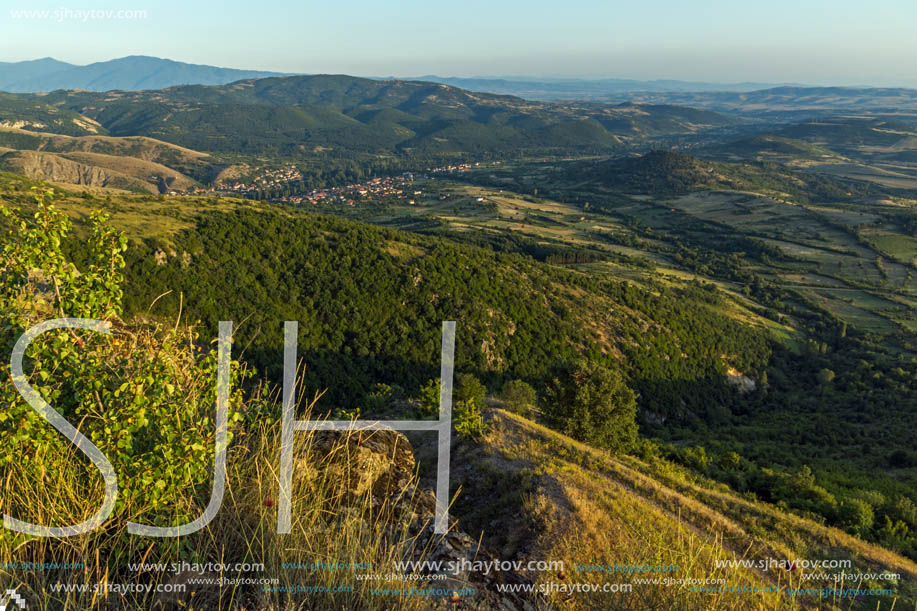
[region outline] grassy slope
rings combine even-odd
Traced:
[[[136,192],[157,194],[171,190],[185,190],[197,185],[193,180],[163,165],[143,160],[92,153],[69,153],[61,154],[33,151],[9,151],[0,156],[0,169],[25,175],[35,179],[40,179],[67,185],[76,190],[83,186],[112,188]]]
[[[577,266],[602,275],[611,275],[648,287],[660,281],[672,286],[683,286],[693,280],[710,280],[699,275],[682,270],[670,259],[642,249],[609,242],[605,236],[626,234],[627,230],[620,220],[608,215],[584,212],[580,206],[562,201],[521,195],[513,192],[440,180],[430,180],[414,183],[424,194],[415,198],[416,204],[399,203],[382,206],[333,207],[333,213],[378,224],[415,231],[446,234],[468,239],[478,236],[520,236],[546,247],[577,247],[598,257],[600,261]],[[771,328],[781,340],[793,341],[795,331],[789,324],[772,321],[753,311],[754,304],[740,294],[741,285],[733,282],[716,281],[717,286],[729,296],[731,301],[724,311],[734,318],[750,325]]]
[[[160,188],[185,190],[193,186],[196,181],[206,181],[217,171],[206,154],[146,137],[74,136],[44,133],[20,129],[0,128],[0,147],[21,151],[36,151],[47,157],[53,153],[58,157],[78,162],[87,166],[103,168],[123,178],[122,182],[130,182],[136,191],[158,193]],[[35,176],[49,179],[49,176]]]
[[[713,144],[701,150],[703,155],[718,159],[774,160],[811,172],[872,182],[885,188],[914,190],[917,186],[917,167],[914,149],[917,144],[917,132],[912,125],[899,121],[867,116],[841,116],[789,125],[771,133],[724,144]]]
[[[896,608],[910,608],[917,599],[915,563],[882,548],[865,543],[845,533],[781,511],[769,504],[747,501],[724,486],[697,479],[663,461],[646,462],[633,456],[615,457],[575,441],[523,417],[498,409],[490,410],[488,432],[480,443],[463,442],[453,456],[453,485],[461,488],[455,510],[470,533],[484,532],[484,539],[498,548],[506,559],[563,559],[568,581],[626,583],[638,578],[722,578],[729,586],[784,586],[783,593],[692,593],[687,587],[635,584],[632,594],[581,594],[568,601],[556,595],[554,602],[571,609],[617,608],[729,609],[852,608],[888,609],[897,597]],[[895,597],[861,597],[855,601],[804,595],[795,598],[786,592],[786,588],[842,587],[826,580],[804,581],[802,575],[806,570],[717,568],[714,562],[734,559],[787,561],[821,559],[851,560],[850,573],[900,573],[900,588]],[[576,570],[575,565],[679,565],[678,572],[616,574]],[[434,447],[426,444],[419,450],[421,461],[432,464]],[[847,583],[846,588],[888,587],[887,583]],[[539,575],[539,582],[556,582],[561,579],[556,572]]]
[[[618,224],[613,233],[626,236],[632,228],[623,226],[633,221],[662,235],[672,236],[688,244],[730,253],[737,249],[720,238],[724,235],[760,240],[783,253],[782,261],[745,261],[755,272],[818,303],[843,320],[882,335],[911,325],[908,308],[892,302],[913,307],[915,291],[911,239],[900,225],[881,217],[897,214],[903,219],[906,211],[914,208],[914,198],[890,195],[877,186],[799,172],[785,166],[712,162],[673,152],[654,152],[641,158],[593,162],[556,163],[482,169],[473,174],[470,180],[525,194],[537,187],[541,193],[562,201],[577,202],[581,211],[584,201],[607,213],[605,225]],[[643,258],[667,249],[644,234],[639,241],[643,247],[630,253]],[[568,228],[577,227],[569,212],[563,221]],[[594,215],[585,215],[593,223]]]

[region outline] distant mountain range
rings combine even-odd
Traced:
[[[599,79],[513,77],[475,77],[469,78],[426,75],[411,80],[434,82],[470,90],[508,95],[543,101],[575,100],[586,101],[621,101],[621,96],[635,92],[746,92],[774,87],[776,84],[751,82],[735,83],[715,83],[664,79],[656,80],[641,80],[608,78]]]
[[[714,83],[673,80],[654,80],[648,81],[617,79],[584,80],[580,79],[464,78],[446,78],[431,75],[420,77],[416,80],[446,84],[468,90],[515,96],[530,100],[549,101],[595,102],[612,104],[637,103],[703,108],[717,112],[755,114],[803,113],[800,117],[818,113],[842,111],[883,111],[912,110],[917,102],[917,89],[866,87],[821,87],[798,85],[755,83]]]
[[[472,92],[480,92],[546,102],[560,101],[614,103],[639,103],[693,107],[721,112],[746,114],[801,113],[808,115],[828,111],[912,109],[917,100],[917,89],[854,87],[819,87],[751,82],[735,83],[718,83],[678,80],[591,79],[537,77],[446,77],[427,75],[410,79],[376,78],[361,80],[438,83]],[[73,90],[100,92],[116,90],[129,91],[156,90],[185,85],[224,85],[238,81],[293,75],[274,72],[234,69],[185,63],[148,56],[131,56],[80,66],[49,58],[13,63],[0,63],[0,92],[27,93]],[[324,104],[325,100],[311,100],[310,104]],[[303,104],[303,99],[286,103]],[[328,75],[312,75],[324,79]]]
[[[607,102],[632,102],[652,104],[670,104],[709,109],[719,112],[735,112],[761,114],[775,114],[791,112],[817,112],[832,111],[858,112],[899,111],[911,116],[917,103],[917,89],[865,87],[818,87],[782,86],[762,90],[742,92],[738,91],[702,91],[632,92],[609,96]]]
[[[0,91],[15,93],[47,92],[62,89],[76,89],[92,91],[127,90],[154,90],[180,85],[221,85],[240,80],[285,75],[275,72],[233,69],[185,63],[147,56],[131,56],[82,66],[48,58],[10,63],[0,62]],[[542,101],[567,100],[584,100],[599,101],[631,92],[746,92],[775,86],[767,83],[716,83],[674,80],[593,79],[524,77],[446,77],[428,75],[420,77],[398,80],[415,80],[445,84],[468,90],[517,96]],[[394,80],[393,76],[376,80]]]
[[[221,85],[240,80],[283,75],[275,72],[233,69],[186,63],[146,56],[130,56],[123,58],[81,66],[75,65],[49,58],[13,63],[0,62],[0,91],[19,93],[44,92],[63,89],[97,91],[122,90],[154,90],[180,85]]]

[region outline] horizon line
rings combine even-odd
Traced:
[[[816,88],[873,89],[917,89],[917,85],[884,85],[857,83],[814,84],[805,82],[787,81],[720,81],[667,76],[628,77],[616,76],[537,74],[475,74],[467,76],[443,75],[434,73],[420,74],[390,75],[364,74],[332,71],[324,72],[284,72],[273,69],[247,68],[192,62],[145,54],[130,54],[123,56],[81,64],[75,63],[50,56],[21,60],[0,60],[0,64],[10,65],[50,60],[78,68],[82,68],[126,59],[139,58],[170,62],[192,66],[248,72],[261,72],[279,77],[335,75],[380,80],[394,80],[421,81],[433,78],[439,79],[503,81],[538,84],[543,83],[571,83],[600,82],[604,81],[622,83],[678,83],[689,85],[740,87],[754,87],[758,90],[785,87]]]

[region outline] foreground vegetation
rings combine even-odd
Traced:
[[[428,319],[457,318],[472,332],[459,342],[459,403],[479,405],[487,391],[466,374],[474,372],[494,389],[501,380],[528,379],[542,394],[542,408],[559,429],[575,409],[597,409],[594,397],[616,396],[612,431],[569,429],[569,433],[616,451],[629,450],[641,457],[620,460],[508,414],[490,427],[468,429],[455,463],[468,465],[455,511],[506,557],[559,558],[571,566],[590,563],[678,564],[681,578],[729,578],[730,585],[799,585],[795,578],[716,568],[716,561],[739,557],[837,557],[839,544],[867,570],[892,570],[904,576],[892,595],[867,601],[820,600],[839,609],[911,600],[909,561],[761,503],[745,501],[673,466],[666,456],[710,473],[768,473],[740,458],[709,457],[701,450],[637,442],[626,428],[634,423],[632,386],[640,391],[642,404],[664,407],[662,379],[682,382],[673,395],[699,409],[733,404],[734,391],[723,380],[724,352],[749,373],[774,364],[767,332],[746,329],[720,311],[723,297],[704,287],[656,294],[542,266],[520,255],[497,255],[478,248],[264,206],[259,214],[229,201],[203,219],[166,201],[144,200],[145,214],[176,220],[173,231],[130,245],[108,223],[134,225],[129,200],[111,205],[113,219],[80,216],[86,198],[57,192],[35,205],[26,200],[28,182],[11,178],[5,200],[35,220],[8,215],[4,273],[4,347],[35,321],[62,313],[110,320],[114,337],[76,331],[80,349],[66,332],[50,333],[29,352],[29,379],[51,403],[89,435],[112,460],[123,489],[111,521],[94,533],[62,542],[3,533],[0,562],[80,562],[84,572],[6,574],[46,608],[146,607],[167,602],[139,595],[131,600],[49,592],[48,583],[187,582],[188,576],[132,570],[128,562],[258,562],[283,585],[336,586],[346,579],[353,591],[323,593],[321,605],[386,609],[391,601],[371,595],[371,584],[327,571],[289,571],[283,565],[317,560],[371,564],[385,574],[406,556],[423,558],[426,543],[417,537],[410,504],[378,503],[371,487],[356,493],[341,471],[358,465],[360,443],[344,438],[334,445],[303,435],[297,461],[308,473],[297,481],[294,532],[288,539],[276,535],[277,402],[269,380],[234,362],[229,489],[218,518],[195,536],[155,542],[125,534],[127,519],[163,525],[181,523],[199,515],[209,495],[214,438],[211,430],[216,353],[207,347],[210,328],[140,321],[151,311],[135,306],[138,317],[125,316],[119,302],[141,301],[135,283],[143,277],[145,290],[162,295],[157,282],[179,282],[183,311],[208,315],[207,304],[179,274],[184,269],[194,282],[232,286],[209,316],[242,320],[254,307],[223,313],[252,299],[234,276],[219,279],[220,268],[234,265],[219,254],[233,248],[249,274],[270,288],[268,260],[296,265],[305,281],[296,300],[280,290],[274,307],[309,302],[310,310],[276,310],[278,320],[299,318],[305,329],[300,345],[328,379],[329,393],[309,409],[321,413],[358,404],[365,409],[397,409],[399,391],[380,387],[333,389],[352,377],[331,375],[335,368],[367,366],[356,348],[384,340],[402,349],[389,332]],[[71,524],[92,515],[103,490],[99,475],[27,408],[9,384],[3,387],[8,444],[4,450],[5,512],[40,524]],[[640,604],[673,608],[789,608],[810,603],[781,594],[703,593],[683,588],[635,587]],[[242,586],[197,590],[192,608],[284,608],[297,598]],[[331,321],[392,314],[386,277],[406,283],[395,288],[434,308],[422,318],[378,319],[366,327],[349,326],[340,346],[314,347],[334,336]],[[414,353],[414,368],[363,369],[366,381],[402,382],[408,394],[436,371],[433,331],[424,350]],[[509,330],[516,339],[549,343],[550,357],[588,355],[593,364],[572,371],[542,369],[503,339]],[[810,479],[773,474],[761,493],[786,487],[786,502],[826,503],[827,495]],[[275,338],[239,332],[235,352],[265,359],[280,352]],[[875,496],[857,505],[846,499],[836,509],[850,531],[870,536],[862,521]],[[546,525],[539,539],[500,525],[520,502],[534,523]],[[622,312],[592,336],[581,333],[587,310]],[[553,602],[588,609],[599,603],[628,608],[633,599],[578,598]],[[507,382],[504,396],[530,412],[531,387]],[[509,472],[525,483],[505,499],[488,499]],[[537,306],[516,291],[522,278],[548,301]],[[255,254],[247,230],[269,238],[274,250]],[[414,479],[394,491],[396,499],[419,496]],[[686,357],[648,349],[674,340]],[[324,278],[322,304],[303,289]],[[60,210],[68,210],[79,222],[75,241]],[[671,511],[674,498],[688,519],[683,525]],[[570,335],[562,342],[547,332],[551,326]],[[365,306],[363,313],[341,309],[345,302]],[[908,526],[895,526],[906,550]],[[501,459],[489,465],[479,459],[496,451]],[[466,306],[473,296],[491,311]],[[492,278],[501,268],[515,283]],[[404,605],[425,606],[423,599],[404,599]],[[565,502],[549,482],[559,480]],[[588,381],[569,387],[570,375]],[[122,256],[130,277],[122,282]],[[539,383],[553,375],[547,393]],[[359,291],[348,277],[366,282]],[[594,382],[595,392],[576,394]],[[576,579],[605,579],[596,573]]]
[[[169,608],[179,600],[187,608],[284,608],[302,596],[288,595],[283,588],[310,587],[309,606],[384,609],[389,603],[368,591],[390,583],[353,580],[353,571],[302,570],[317,563],[367,566],[381,574],[393,573],[395,562],[426,554],[418,534],[431,525],[418,522],[409,502],[418,494],[408,464],[405,479],[390,482],[380,505],[378,481],[359,482],[374,475],[354,452],[364,441],[358,433],[346,433],[333,441],[316,442],[314,433],[298,435],[294,452],[298,475],[294,489],[292,535],[276,533],[279,427],[277,396],[262,386],[243,392],[239,383],[252,373],[236,360],[231,365],[229,487],[218,517],[203,530],[185,537],[153,539],[127,534],[127,520],[163,526],[186,523],[201,514],[209,496],[215,444],[214,415],[217,353],[198,334],[178,321],[173,328],[124,322],[120,319],[124,239],[112,231],[101,214],[93,217],[89,262],[78,270],[60,249],[71,229],[68,220],[39,196],[33,220],[6,213],[13,232],[3,244],[0,347],[7,355],[23,331],[50,317],[92,318],[110,323],[111,335],[77,329],[48,332],[33,341],[26,354],[26,380],[66,419],[75,423],[112,462],[118,482],[117,503],[103,527],[65,540],[36,537],[4,529],[0,535],[0,577],[39,609]],[[81,523],[96,512],[105,488],[97,470],[26,404],[11,382],[0,387],[0,423],[5,441],[0,459],[5,490],[0,506],[4,513],[34,524],[60,526]],[[264,565],[252,575],[171,568],[174,564]],[[181,586],[187,591],[112,593],[97,587],[99,583]],[[231,582],[238,577],[279,579],[272,589]],[[404,608],[419,608],[423,599],[407,599]],[[6,380],[14,379],[5,363],[0,370]],[[306,402],[302,416],[308,418],[313,406]],[[54,590],[55,582],[77,590]],[[357,480],[346,474],[367,469]],[[17,571],[12,564],[36,566]],[[208,586],[193,579],[217,580]],[[348,591],[334,590],[346,582]]]

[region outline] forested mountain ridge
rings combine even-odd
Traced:
[[[10,95],[0,99],[0,118],[15,122],[16,117],[28,115],[29,129],[74,134],[76,122],[61,122],[56,116],[83,117],[99,127],[81,133],[104,133],[115,136],[148,136],[201,151],[291,155],[312,152],[317,147],[339,152],[472,155],[493,154],[520,154],[551,151],[611,151],[630,141],[640,140],[664,133],[693,133],[712,127],[730,124],[733,120],[711,112],[672,106],[543,103],[492,94],[475,93],[440,84],[408,81],[381,81],[338,75],[319,75],[248,80],[221,86],[183,86],[154,91],[114,91],[103,93],[60,91],[39,95]]]

